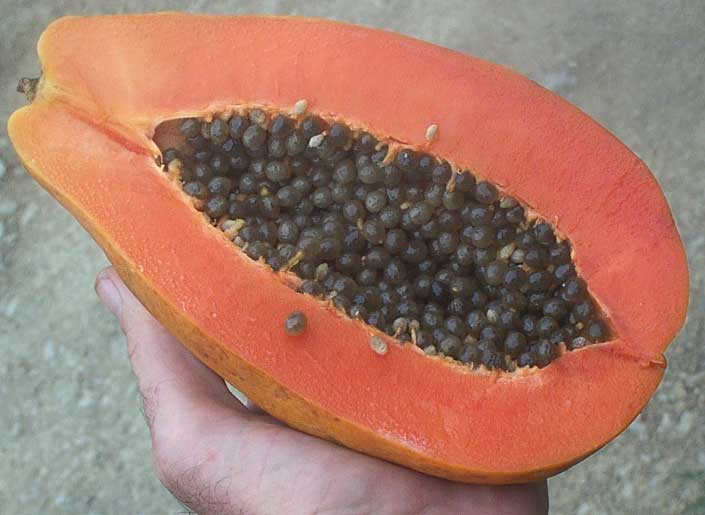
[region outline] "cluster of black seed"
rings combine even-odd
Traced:
[[[283,114],[272,115],[258,108],[248,112],[209,121],[186,119],[179,125],[186,142],[181,150],[165,149],[162,154],[169,169],[178,169],[185,193],[197,199],[196,205],[225,230],[250,258],[264,261],[275,270],[291,270],[303,279],[299,291],[332,302],[338,309],[404,341],[411,341],[428,353],[445,355],[474,366],[511,370],[518,366],[545,366],[555,358],[562,342],[570,350],[607,339],[607,331],[571,261],[571,243],[558,240],[550,223],[538,220],[528,222],[523,205],[510,197],[503,198],[491,183],[477,180],[469,171],[454,171],[446,161],[405,147],[388,156],[389,146],[366,132],[356,132],[341,122],[330,123],[314,115],[297,120]]]

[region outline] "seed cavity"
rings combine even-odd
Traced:
[[[164,124],[177,130],[168,141],[182,140],[175,148],[162,148],[161,164],[169,180],[180,181],[184,192],[209,223],[218,227],[242,253],[280,273],[295,274],[299,280],[297,290],[329,304],[354,319],[380,330],[403,344],[415,345],[426,354],[443,356],[468,367],[495,369],[508,372],[526,367],[545,367],[562,354],[611,339],[610,330],[573,263],[571,243],[559,237],[549,222],[527,215],[527,209],[516,198],[502,194],[495,185],[424,150],[406,147],[343,123],[309,113],[306,100],[296,101],[291,114],[264,108],[238,109],[201,119],[190,118]],[[299,311],[289,315],[284,325],[288,334],[301,334],[306,328],[306,317]],[[388,344],[379,336],[372,336],[369,345],[384,354]],[[436,136],[437,125],[431,124],[425,133],[429,141]]]

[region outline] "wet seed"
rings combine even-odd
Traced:
[[[394,337],[467,364],[511,371],[517,366],[545,366],[557,357],[556,346],[564,343],[568,350],[608,339],[609,334],[571,260],[571,243],[557,240],[552,224],[541,220],[527,222],[524,207],[513,197],[501,198],[496,187],[425,152],[380,143],[371,133],[353,131],[347,124],[305,114],[307,103],[303,100],[294,105],[293,116],[254,109],[206,122],[196,119],[183,120],[178,127],[186,139],[186,148],[162,150],[162,159],[171,176],[182,179],[184,192],[198,200],[193,203],[252,259],[263,260],[275,270],[296,273],[303,279],[299,291],[331,302],[336,308]]]
[[[307,325],[307,319],[305,315],[300,311],[293,311],[287,318],[285,322],[285,331],[289,334],[294,336],[303,334],[306,329]]]

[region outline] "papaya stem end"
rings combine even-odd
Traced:
[[[17,92],[25,94],[27,100],[31,103],[36,96],[39,82],[41,78],[30,78],[24,77],[19,80],[17,87]]]

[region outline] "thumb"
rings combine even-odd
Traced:
[[[128,355],[144,401],[145,415],[151,430],[157,418],[168,418],[173,413],[178,413],[185,403],[204,405],[215,402],[230,408],[245,409],[229,391],[224,381],[195,357],[179,342],[147,311],[119,277],[114,268],[110,267],[100,272],[97,277],[95,287],[98,296],[118,320],[127,340]]]
[[[103,303],[118,320],[121,320],[123,302],[119,291],[113,280],[114,273],[114,269],[110,268],[107,268],[100,271],[96,279],[95,286],[96,292]]]

